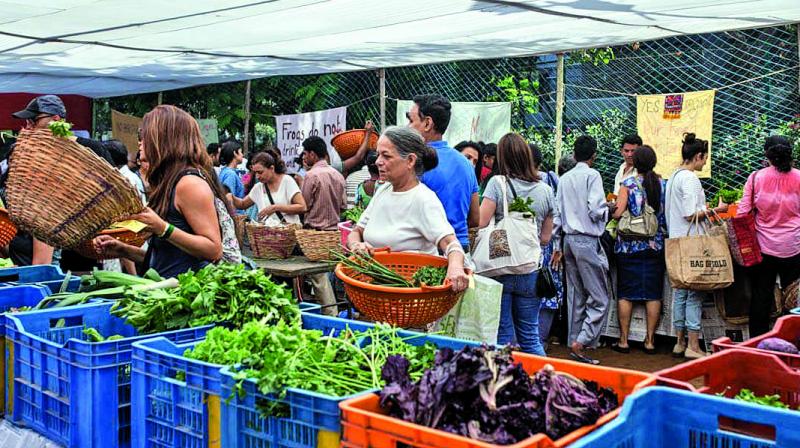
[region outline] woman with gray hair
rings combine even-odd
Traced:
[[[380,177],[388,183],[376,190],[370,203],[348,238],[348,249],[366,254],[376,248],[388,247],[395,251],[404,251],[438,255],[440,250],[448,259],[447,277],[451,282],[453,290],[460,291],[468,287],[468,278],[464,270],[464,252],[446,215],[444,208],[435,193],[419,181],[419,176],[438,165],[436,152],[426,145],[423,138],[416,130],[405,127],[390,127],[384,131],[377,144],[377,165]]]

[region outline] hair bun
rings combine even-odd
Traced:
[[[427,146],[422,159],[423,167],[425,172],[432,170],[438,166],[438,155],[435,150]]]
[[[683,144],[688,145],[689,145],[693,144],[696,140],[696,134],[694,133],[685,133],[684,136]]]

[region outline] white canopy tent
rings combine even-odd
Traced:
[[[42,92],[102,97],[147,92],[278,75],[309,74],[383,68],[461,60],[531,55],[649,40],[682,34],[694,34],[800,22],[800,0],[545,0],[523,1],[485,0],[433,0],[411,1],[375,0],[273,0],[262,1],[178,0],[0,0],[0,92]]]

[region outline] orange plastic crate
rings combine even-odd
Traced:
[[[495,446],[487,443],[435,429],[403,421],[389,416],[380,408],[378,394],[369,394],[345,401],[340,404],[342,412],[342,446],[350,448],[395,448],[400,445],[418,448],[487,448]],[[552,365],[556,371],[566,372],[581,379],[596,381],[600,386],[613,388],[620,398],[620,404],[629,395],[640,389],[655,384],[654,376],[647,373],[607,367],[596,366],[564,360],[535,356],[515,351],[514,358],[531,375],[547,364]],[[544,434],[539,434],[512,445],[507,445],[508,448],[535,448],[566,447],[592,431],[616,418],[619,413],[619,408],[601,417],[595,425],[583,427],[555,441]]]
[[[794,369],[800,369],[800,354],[791,354],[767,350],[762,350],[757,348],[758,344],[765,339],[776,337],[795,343],[800,339],[800,315],[788,315],[778,319],[772,330],[762,335],[743,342],[736,343],[727,337],[722,337],[717,339],[712,342],[713,351],[718,352],[726,349],[735,348],[746,350],[750,350],[779,357],[785,364]]]

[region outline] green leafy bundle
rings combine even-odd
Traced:
[[[14,265],[13,261],[9,258],[0,258],[0,268],[4,268],[13,267]]]
[[[254,320],[269,325],[284,320],[299,322],[300,310],[292,298],[291,291],[273,281],[261,270],[247,271],[242,264],[209,265],[195,273],[191,271],[178,276],[178,288],[143,291],[130,290],[115,305],[111,313],[124,318],[141,333],[146,334],[218,323],[225,323],[237,329]]]
[[[535,216],[535,212],[532,207],[533,203],[532,198],[528,198],[516,197],[509,206],[509,212],[518,212],[522,213],[531,217]]]
[[[788,405],[782,402],[780,395],[776,394],[772,395],[757,396],[754,392],[748,389],[741,389],[734,399],[737,400],[753,403],[761,405],[783,409],[791,409]]]
[[[346,267],[351,269],[357,273],[367,276],[372,279],[371,283],[375,285],[410,288],[415,285],[408,281],[398,273],[374,259],[372,256],[355,253],[347,254],[332,250],[331,255],[334,260],[341,263]]]
[[[347,221],[351,221],[354,225],[358,223],[364,211],[364,209],[360,207],[354,207],[343,212],[341,216],[343,220]]]
[[[413,284],[418,287],[424,284],[427,286],[441,286],[445,281],[447,274],[447,269],[443,267],[424,266],[417,270],[412,277]]]
[[[54,136],[64,138],[70,137],[74,135],[71,131],[72,124],[62,120],[57,121],[51,121],[48,126]]]
[[[402,355],[410,360],[410,371],[412,378],[419,379],[426,368],[433,364],[436,348],[433,344],[414,346],[407,343],[407,339],[398,335],[396,329],[385,325],[379,325],[364,332],[345,330],[337,336],[327,335],[318,330],[302,329],[299,324],[282,321],[275,325],[270,326],[252,322],[243,326],[241,330],[232,330],[221,327],[210,329],[205,339],[183,355],[189,358],[222,365],[241,366],[238,376],[240,380],[251,378],[256,380],[260,392],[264,394],[277,393],[281,396],[286,388],[297,388],[339,397],[382,386],[381,369],[390,355]],[[361,347],[364,340],[370,341],[368,345]]]

